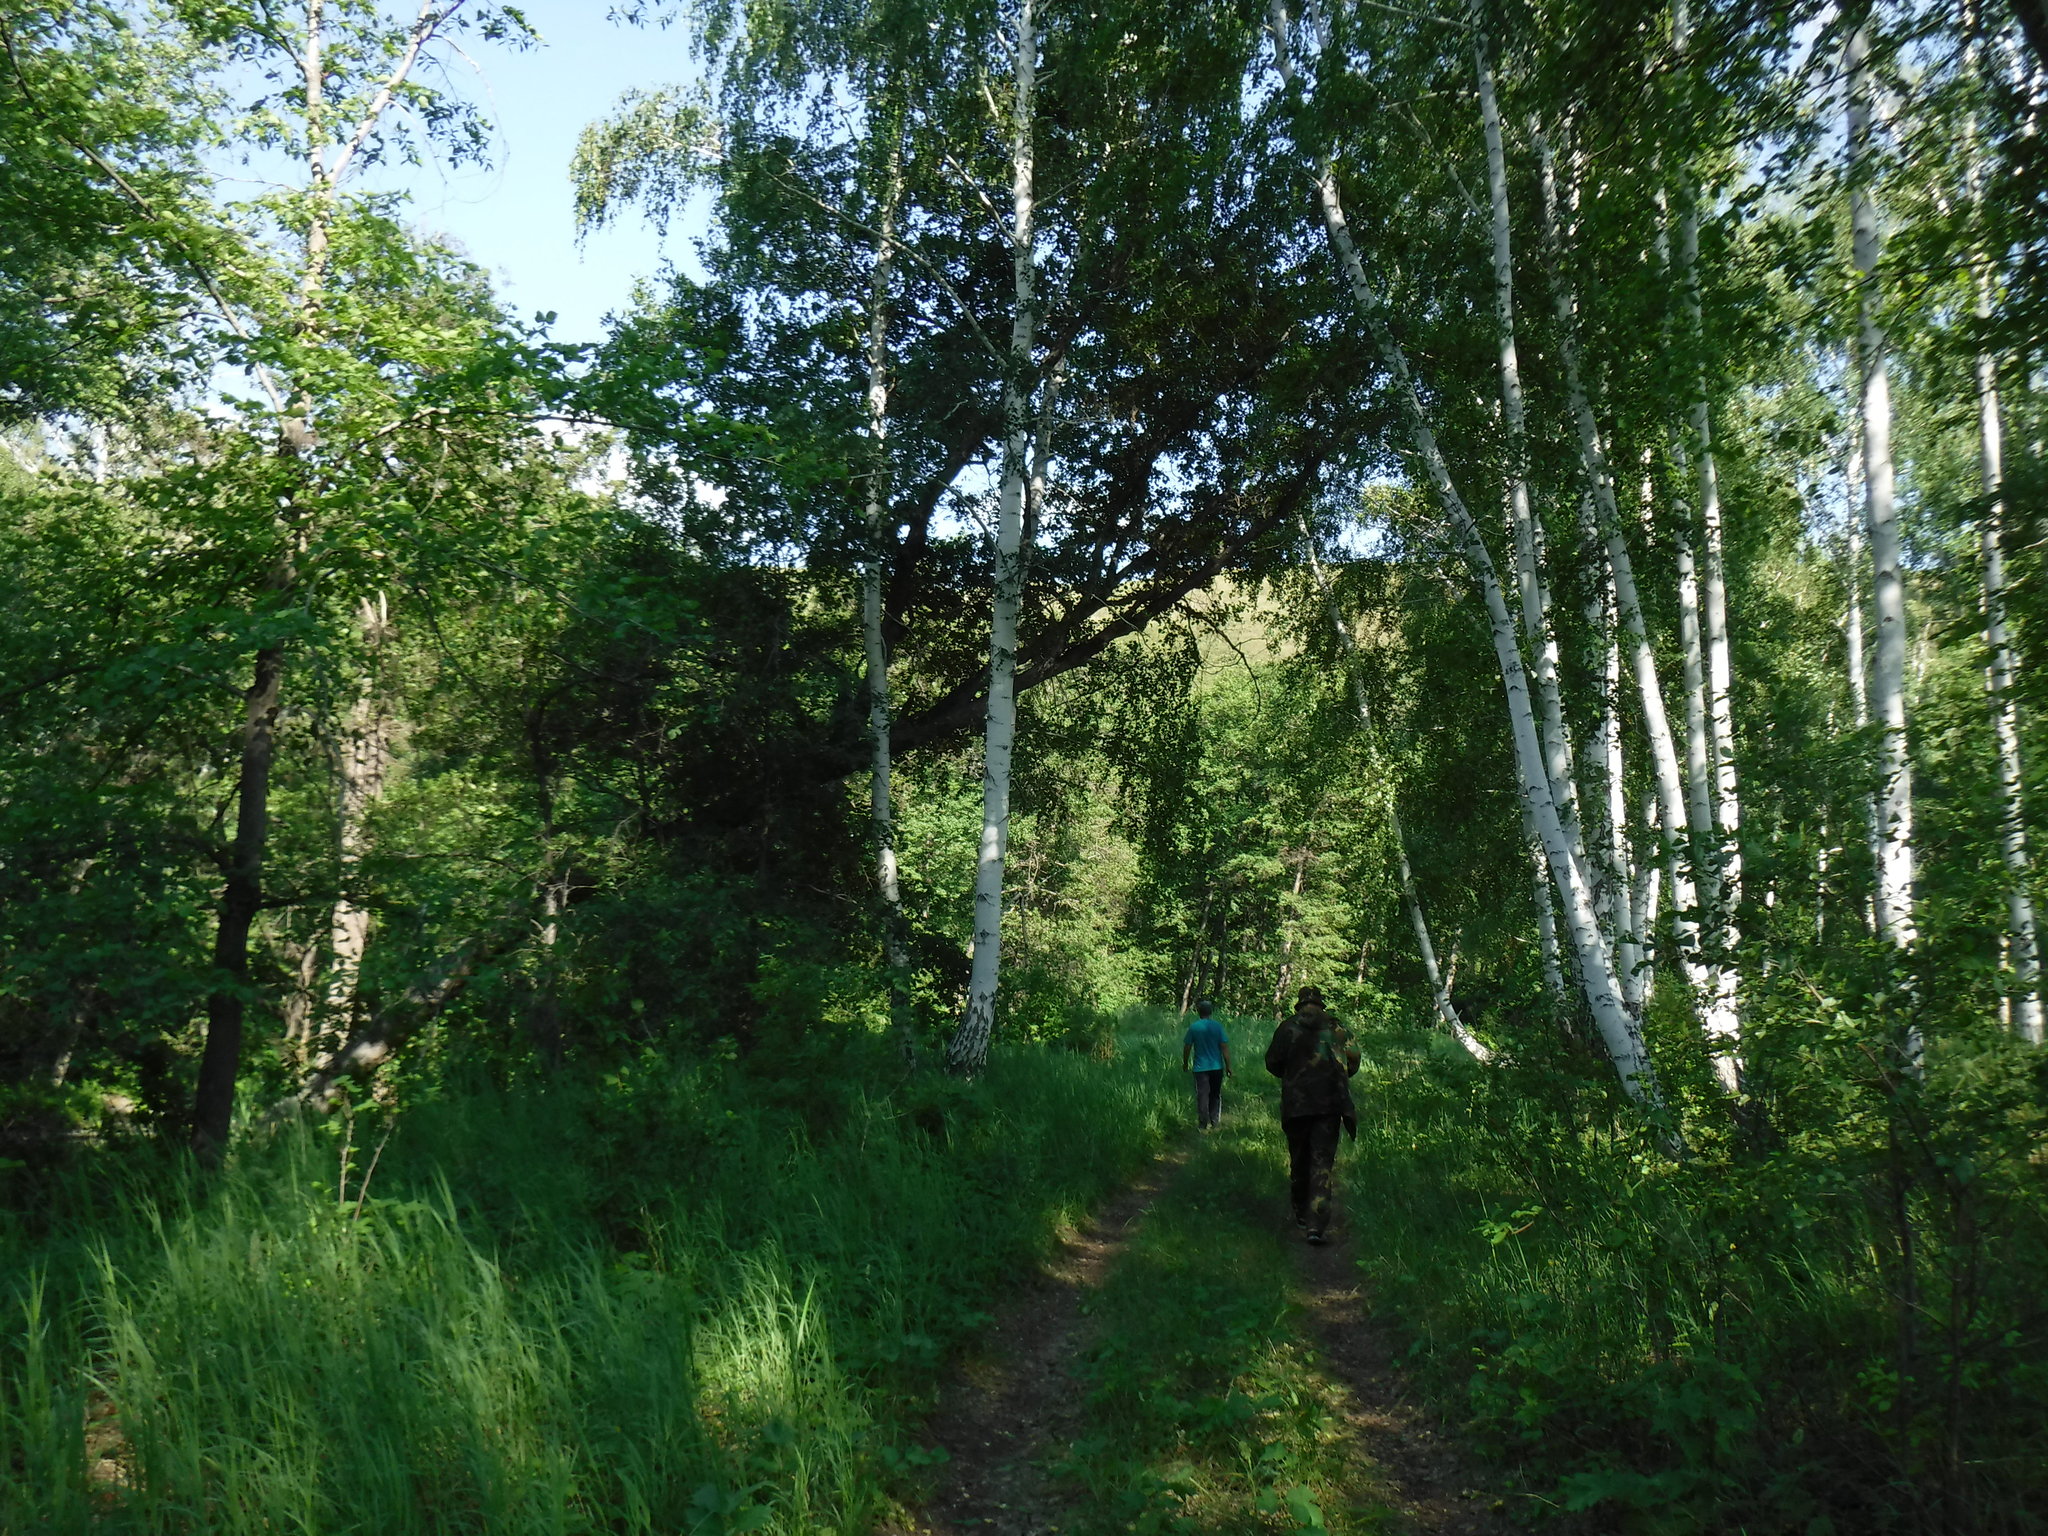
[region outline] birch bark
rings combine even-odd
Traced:
[[[1742,882],[1741,823],[1732,713],[1732,661],[1726,609],[1726,580],[1723,518],[1706,369],[1706,342],[1699,262],[1699,190],[1689,174],[1681,185],[1677,248],[1678,284],[1693,360],[1689,458],[1694,469],[1703,546],[1698,608],[1705,653],[1705,746],[1710,759],[1713,810],[1710,824],[1695,809],[1696,846],[1706,878],[1708,897],[1703,915],[1707,928],[1707,1029],[1711,1038],[1740,1038],[1739,976],[1735,963]],[[1689,51],[1689,8],[1680,0],[1674,9],[1675,42],[1682,60]],[[1695,696],[1688,651],[1688,698]]]
[[[1506,435],[1508,491],[1522,635],[1527,648],[1541,722],[1546,770],[1560,816],[1576,834],[1579,817],[1571,748],[1560,700],[1558,647],[1550,617],[1550,598],[1542,566],[1542,529],[1532,503],[1527,480],[1526,408],[1520,372],[1514,313],[1512,234],[1503,136],[1483,7],[1474,0],[1470,14],[1488,172],[1490,233],[1502,415]]]
[[[1566,271],[1554,160],[1546,136],[1538,129],[1534,134],[1540,165],[1545,229],[1553,266],[1553,298],[1560,329],[1560,350],[1582,466],[1592,495],[1599,531],[1604,542],[1621,627],[1636,683],[1657,791],[1660,829],[1671,893],[1672,921],[1680,962],[1697,999],[1708,995],[1708,983],[1700,945],[1697,896],[1686,838],[1688,809],[1677,753],[1618,506],[1613,473],[1592,407],[1579,357],[1576,301]],[[1703,1021],[1720,1080],[1733,1091],[1739,1078],[1739,1038],[1728,1031],[1730,1022],[1709,1012]]]
[[[904,934],[893,818],[891,731],[892,706],[884,625],[884,586],[892,531],[889,515],[891,480],[888,448],[889,408],[889,294],[893,271],[896,217],[902,189],[901,139],[891,146],[870,277],[866,404],[870,457],[865,523],[867,549],[862,571],[861,607],[871,752],[870,810],[884,953],[890,976],[893,1008],[899,1013],[905,1001],[909,958]]]
[[[1681,190],[1678,249],[1680,292],[1694,354],[1694,393],[1690,414],[1693,465],[1697,473],[1699,509],[1703,535],[1701,600],[1707,664],[1707,691],[1715,796],[1715,822],[1720,844],[1716,875],[1719,891],[1719,941],[1732,963],[1742,879],[1741,826],[1732,711],[1732,660],[1726,606],[1726,567],[1723,513],[1707,381],[1706,342],[1699,256],[1699,189],[1689,174]],[[1682,56],[1689,51],[1689,7],[1681,0],[1675,8],[1677,46]]]
[[[1391,331],[1382,303],[1364,269],[1344,214],[1333,166],[1319,161],[1313,171],[1318,206],[1326,232],[1360,316],[1392,381],[1408,424],[1418,465],[1463,547],[1485,605],[1513,732],[1521,788],[1564,903],[1564,914],[1588,1006],[1625,1092],[1653,1111],[1662,1109],[1661,1092],[1637,1022],[1623,1005],[1597,921],[1582,848],[1573,849],[1550,787],[1517,633],[1493,559],[1441,452],[1403,349]],[[1271,0],[1270,25],[1276,68],[1285,89],[1295,85],[1285,0]]]
[[[1618,622],[1611,575],[1606,575],[1589,606],[1589,632],[1597,637],[1601,686],[1601,720],[1602,778],[1606,810],[1602,856],[1605,903],[1617,970],[1625,1001],[1637,1017],[1641,1017],[1651,977],[1651,963],[1644,949],[1645,928],[1633,895],[1635,884],[1628,827],[1629,821],[1621,713],[1622,683]],[[1584,501],[1587,523],[1591,524],[1590,499]]]
[[[1010,350],[1002,390],[1006,434],[998,513],[985,739],[984,811],[978,849],[974,902],[974,936],[967,1010],[948,1048],[948,1065],[956,1072],[973,1073],[985,1064],[994,1023],[999,976],[1003,898],[1015,729],[1015,660],[1024,560],[1022,535],[1031,446],[1030,377],[1036,322],[1034,122],[1038,42],[1035,0],[1018,0],[1015,16],[1014,95],[1011,124],[1013,313]]]
[[[1853,724],[1860,734],[1870,726],[1866,622],[1861,577],[1864,564],[1864,544],[1861,512],[1853,511],[1848,527],[1844,617],[1845,667],[1850,693]],[[1864,795],[1865,842],[1870,863],[1871,895],[1864,914],[1869,932],[1880,932],[1876,892],[1877,883],[1884,859],[1882,823],[1875,792]],[[1861,472],[1850,474],[1852,503],[1860,499]]]
[[[2025,826],[2022,763],[2015,686],[2018,660],[2008,631],[2003,547],[2005,508],[2003,425],[1996,360],[1990,353],[1979,353],[1974,364],[1979,418],[1980,473],[1984,505],[1979,532],[1987,656],[1986,688],[1997,758],[2000,804],[2000,848],[2007,875],[2007,951],[2013,982],[2009,999],[2011,1026],[2028,1043],[2044,1044],[2044,1012],[2041,994],[2039,934],[2032,896],[2032,871]],[[1980,249],[1974,283],[1975,311],[1981,322],[1992,316],[1992,251]],[[1983,162],[1976,143],[1980,132],[1973,116],[1970,165],[1972,202],[1980,211],[1983,203]],[[1981,43],[1972,37],[1971,66],[1982,71]],[[1981,20],[1966,12],[1966,21],[1975,27]]]
[[[1981,474],[1986,505],[1979,530],[1987,653],[1986,687],[1995,741],[2000,802],[2000,846],[2007,877],[2007,933],[2013,982],[2012,1025],[2028,1043],[2044,1044],[2044,1014],[2041,993],[2039,936],[2031,889],[2032,873],[2025,826],[2021,748],[2015,690],[2017,662],[2007,623],[2003,551],[2004,493],[2002,420],[1995,362],[1988,354],[1976,358]],[[1990,313],[1989,277],[1979,273],[1978,314]]]
[[[1692,539],[1681,518],[1674,519],[1673,544],[1679,601],[1678,608],[1686,736],[1685,771],[1688,824],[1706,834],[1714,825],[1711,803],[1710,760],[1706,671],[1701,616],[1700,586]],[[1706,845],[1700,842],[1695,849],[1703,912],[1712,912],[1717,904],[1711,859],[1702,856]],[[1645,479],[1646,511],[1651,487]]]
[[[1906,721],[1906,624],[1901,531],[1896,507],[1888,371],[1888,338],[1881,319],[1879,270],[1883,245],[1878,208],[1870,189],[1873,85],[1870,75],[1871,34],[1867,19],[1852,30],[1844,52],[1848,86],[1847,134],[1853,260],[1859,278],[1858,333],[1866,531],[1869,540],[1876,633],[1870,671],[1870,703],[1881,732],[1878,819],[1877,919],[1880,935],[1900,950],[1911,947],[1915,939],[1912,781]]]
[[[1539,958],[1546,989],[1555,1009],[1565,1008],[1569,995],[1563,969],[1557,927],[1556,912],[1540,842],[1532,836],[1528,845],[1531,858],[1532,896],[1537,913]]]

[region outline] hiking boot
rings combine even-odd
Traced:
[[[1319,1246],[1327,1245],[1328,1239],[1326,1235],[1320,1228],[1307,1232],[1307,1241],[1310,1245]]]

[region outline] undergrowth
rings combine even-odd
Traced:
[[[862,1531],[915,1476],[916,1435],[944,1355],[1067,1221],[1150,1159],[1183,1107],[1162,1050],[1129,1040],[1109,1061],[1030,1046],[1001,1051],[975,1084],[905,1072],[889,1050],[860,1041],[767,1072],[650,1057],[612,1073],[511,1092],[450,1093],[394,1117],[308,1126],[245,1154],[211,1185],[178,1173],[121,1181],[89,1168],[14,1202],[0,1255],[0,1532],[64,1532],[693,1533]]]
[[[2048,1260],[2048,1188],[2041,1149],[2043,1070],[2037,1054],[1998,1038],[1931,1040],[1924,1076],[1891,1069],[1869,1018],[1776,1014],[1764,999],[1748,1018],[1749,1097],[1738,1116],[1705,1089],[1691,1107],[1687,1156],[1668,1158],[1593,1065],[1558,1047],[1527,1047],[1481,1071],[1443,1038],[1399,1029],[1366,1036],[1356,1153],[1341,1164],[1370,1295],[1412,1331],[1419,1361],[1497,1451],[1520,1464],[1538,1506],[1593,1511],[1633,1532],[1719,1531],[1837,1536],[1868,1532],[2036,1532],[2048,1527],[2048,1465],[2038,1436],[2048,1401],[2048,1314],[2037,1279]]]

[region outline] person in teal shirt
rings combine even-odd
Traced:
[[[1206,1131],[1220,1124],[1222,1079],[1227,1075],[1234,1075],[1229,1044],[1221,1024],[1213,1017],[1213,1005],[1206,999],[1197,1002],[1197,1018],[1190,1022],[1183,1040],[1183,1068],[1193,1073],[1199,1128]]]

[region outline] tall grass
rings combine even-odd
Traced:
[[[1775,1055],[1767,1016],[1753,1030],[1755,1096],[1747,1135],[1717,1100],[1700,1108],[1692,1155],[1673,1163],[1595,1077],[1554,1056],[1477,1071],[1445,1042],[1394,1030],[1367,1039],[1358,1143],[1346,1164],[1356,1238],[1377,1304],[1402,1316],[1441,1387],[1464,1398],[1473,1423],[1526,1468],[1539,1500],[1625,1514],[1631,1529],[1772,1532],[2018,1532],[2048,1529],[2048,1467],[2038,1429],[2048,1411],[2048,1317],[2038,1280],[2048,1261],[2048,1182],[2039,1153],[2039,1062],[1994,1039],[1931,1053],[1926,1078],[1856,1076],[1860,1048],[1831,1055],[1801,1020],[1798,1051]]]
[[[532,1091],[453,1094],[401,1114],[365,1191],[366,1153],[343,1159],[340,1126],[304,1128],[203,1188],[175,1179],[115,1201],[82,1173],[73,1192],[89,1216],[31,1236],[17,1219],[0,1254],[10,1325],[0,1349],[0,1532],[803,1532],[864,1530],[889,1500],[901,1443],[927,1406],[943,1355],[1072,1217],[1151,1157],[1182,1112],[1173,1064],[1138,1040],[1107,1062],[1033,1048],[1001,1053],[975,1085],[902,1074],[881,1055],[854,1048],[784,1077],[650,1059],[608,1077]]]

